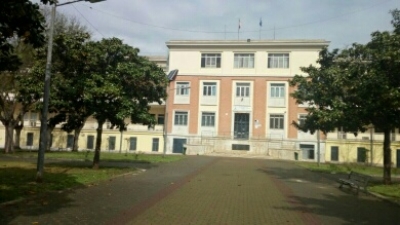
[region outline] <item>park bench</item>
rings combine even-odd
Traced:
[[[357,190],[357,196],[358,194],[360,189],[366,193],[367,193],[367,187],[368,183],[371,178],[370,176],[351,171],[348,176],[347,178],[339,179],[338,181],[340,184],[339,188],[342,188],[343,185],[346,185]]]

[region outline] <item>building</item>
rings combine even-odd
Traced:
[[[154,153],[161,153],[163,149],[163,140],[165,104],[159,105],[158,103],[150,104],[150,113],[155,116],[157,123],[154,127],[150,127],[140,124],[131,124],[128,118],[125,123],[129,124],[126,131],[121,133],[118,129],[111,129],[111,123],[106,123],[103,127],[102,144],[101,151],[135,153],[139,152]],[[39,148],[40,124],[40,117],[38,112],[29,112],[24,115],[24,127],[21,132],[20,139],[20,147],[24,149],[31,149],[35,150]],[[97,121],[93,118],[88,118],[80,134],[78,144],[79,150],[94,150],[95,144]],[[50,140],[52,150],[69,150],[73,148],[74,136],[73,132],[69,133],[62,130],[61,125],[57,125],[52,132],[52,136]],[[147,57],[150,61],[154,62],[165,71],[167,71],[167,57],[158,56],[156,57]],[[5,139],[5,135],[0,135],[0,147],[4,147]],[[5,134],[4,126],[0,123],[0,133]]]
[[[166,153],[180,153],[184,151],[189,154],[226,153],[269,155],[276,158],[293,159],[298,157],[308,160],[317,160],[317,135],[303,132],[298,130],[292,125],[292,121],[301,121],[306,112],[307,105],[297,105],[295,100],[289,96],[293,89],[288,82],[295,74],[302,74],[300,67],[316,64],[321,48],[328,46],[329,42],[324,40],[202,40],[189,41],[179,40],[166,42],[169,52],[169,68],[179,70],[178,75],[169,83],[167,106],[167,132]],[[320,148],[320,156],[324,156],[325,141],[321,141]]]

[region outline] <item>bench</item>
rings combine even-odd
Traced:
[[[357,196],[358,194],[360,189],[366,193],[367,193],[367,187],[368,183],[371,178],[370,176],[366,175],[351,171],[347,178],[339,179],[338,181],[340,184],[339,188],[342,188],[343,185],[346,185],[357,190]]]

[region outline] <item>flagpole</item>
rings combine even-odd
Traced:
[[[259,38],[261,41],[261,34],[262,22],[262,18],[260,18],[259,27]]]
[[[240,27],[240,19],[239,19],[238,32],[238,39],[239,41],[239,37]]]

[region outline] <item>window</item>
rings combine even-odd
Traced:
[[[179,125],[186,126],[188,122],[188,113],[186,112],[177,111],[176,113],[175,111],[175,119],[174,123],[175,125]]]
[[[250,145],[240,144],[232,144],[232,150],[240,150],[249,151],[250,149]]]
[[[338,130],[338,139],[346,139],[346,131],[344,131],[343,127],[339,127]]]
[[[302,155],[303,159],[308,160],[313,160],[315,157],[314,145],[300,144],[299,146],[302,152]]]
[[[176,87],[176,95],[182,95],[184,96],[189,95],[189,82],[177,82]]]
[[[273,98],[285,98],[285,84],[271,84],[270,87],[271,88],[270,93],[270,97]]]
[[[331,146],[331,161],[338,161],[339,149],[339,147],[337,146]]]
[[[284,54],[279,54],[273,53],[275,54],[268,54],[268,68],[289,68],[289,55],[288,53]]]
[[[87,138],[87,144],[86,148],[89,149],[94,149],[94,136],[92,135],[88,135]]]
[[[164,124],[165,118],[164,114],[158,114],[157,119],[157,124],[162,124],[160,125]]]
[[[152,151],[154,152],[158,152],[159,146],[159,138],[153,138],[152,141]]]
[[[298,124],[301,126],[305,125],[305,123],[307,115],[299,115],[299,120]]]
[[[364,163],[366,162],[367,154],[367,150],[363,147],[357,147],[357,162]]]
[[[116,138],[115,136],[109,136],[108,139],[108,150],[115,150]]]
[[[26,145],[29,146],[33,146],[33,142],[34,134],[32,132],[28,132],[30,133],[27,133],[27,140]]]
[[[250,88],[250,84],[248,83],[237,83],[236,86],[236,97],[249,97]]]
[[[220,68],[221,66],[221,54],[202,54],[201,61],[201,68]]]
[[[129,149],[130,151],[134,151],[137,150],[137,137],[130,137],[129,140]]]
[[[284,115],[272,114],[270,116],[270,129],[284,129]]]
[[[235,54],[234,57],[234,68],[254,68],[254,54]]]
[[[215,113],[203,112],[202,115],[201,126],[206,127],[214,127],[215,125]]]
[[[204,82],[203,85],[203,96],[216,96],[216,90],[217,86],[216,82]]]
[[[74,142],[74,135],[72,135],[68,134],[67,137],[67,146],[65,147],[69,148],[73,148]]]

